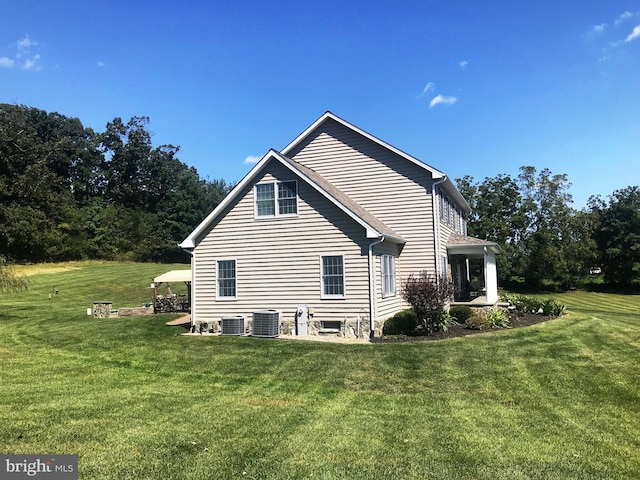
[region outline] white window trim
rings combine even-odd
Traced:
[[[321,299],[346,299],[346,274],[345,259],[344,255],[340,254],[327,254],[325,255],[321,255],[319,258],[320,289]],[[342,257],[342,278],[343,292],[341,295],[329,294],[325,294],[324,283],[324,267],[323,258],[327,257]]]
[[[237,300],[238,294],[238,264],[237,259],[233,258],[220,258],[215,261],[216,271],[215,292],[217,301],[233,301]],[[220,281],[219,272],[219,263],[224,261],[233,261],[235,266],[235,296],[220,296],[219,279]]]
[[[393,297],[397,295],[396,276],[396,258],[392,255],[384,254],[380,256],[381,287],[382,293],[382,298]],[[385,266],[390,259],[391,270],[390,275]],[[389,282],[385,281],[385,278],[389,278]],[[384,288],[389,287],[391,288]]]
[[[287,217],[298,217],[299,206],[298,181],[293,179],[291,180],[276,180],[260,182],[256,183],[253,188],[254,196],[254,219],[269,219]],[[296,206],[296,213],[279,214],[279,208],[278,185],[284,183],[288,183],[290,182],[295,183],[296,189],[296,194],[295,198]],[[267,184],[272,184],[274,188],[274,215],[258,215],[257,189],[257,185],[264,185]]]

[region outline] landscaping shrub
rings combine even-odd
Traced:
[[[383,335],[410,335],[414,332],[418,322],[416,313],[411,309],[406,309],[387,319],[383,326]]]
[[[565,305],[553,298],[543,300],[530,296],[518,294],[507,294],[502,296],[502,300],[507,302],[515,308],[516,312],[520,317],[527,313],[542,313],[543,315],[555,317],[563,315]]]
[[[445,332],[448,331],[448,327],[453,324],[457,323],[451,316],[448,311],[444,310],[440,313],[438,320],[438,326],[439,324],[441,330]]]
[[[557,317],[562,315],[565,309],[565,305],[555,299],[551,298],[543,301],[542,306],[543,315],[545,315],[553,317]]]
[[[492,327],[503,328],[507,327],[509,324],[509,320],[507,315],[504,311],[497,308],[493,308],[487,312],[486,316],[488,324]]]
[[[465,323],[466,328],[477,330],[484,330],[490,328],[489,324],[488,324],[486,316],[482,313],[478,313],[467,319]]]
[[[449,315],[459,323],[464,324],[467,320],[473,316],[473,312],[471,308],[467,306],[454,306],[449,309]]]
[[[520,317],[527,313],[537,313],[542,307],[542,301],[534,297],[526,295],[518,294],[507,294],[502,297],[503,300],[507,302],[515,308],[516,312]]]
[[[506,313],[502,310],[495,308],[492,309],[478,312],[465,321],[465,326],[470,329],[485,330],[493,328],[506,328],[509,324],[509,319]]]
[[[435,278],[424,271],[418,276],[410,275],[403,287],[403,298],[411,305],[417,316],[418,322],[423,333],[428,335],[438,331],[442,331],[446,330],[449,321],[448,316],[442,316],[446,305],[453,296],[454,289],[453,284],[447,278],[443,277]]]

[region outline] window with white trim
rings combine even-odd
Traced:
[[[271,217],[278,216],[297,215],[297,181],[272,182],[260,183],[255,185],[255,209],[257,217]]]
[[[344,261],[343,256],[339,255],[334,256],[321,256],[322,270],[322,298],[343,298],[345,294],[344,273]]]
[[[266,183],[264,184],[258,184],[255,186],[256,206],[256,212],[257,216],[275,216],[275,202],[274,183]]]
[[[217,299],[236,299],[236,260],[217,260]]]
[[[464,221],[464,217],[461,209],[440,189],[438,189],[440,218],[441,222],[446,225],[459,234],[465,234]]]
[[[382,294],[383,298],[397,295],[396,294],[396,285],[395,262],[395,257],[391,255],[382,255],[381,258]]]

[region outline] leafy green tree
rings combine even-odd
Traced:
[[[630,186],[624,189],[614,191],[610,196],[608,204],[592,198],[591,207],[599,213],[600,227],[596,235],[596,240],[601,258],[603,271],[606,282],[618,288],[626,289],[637,288],[640,284],[640,186]]]
[[[541,289],[544,281],[556,282],[566,286],[576,285],[596,262],[596,251],[593,234],[598,224],[598,216],[589,211],[578,212],[571,208],[572,197],[568,192],[570,184],[566,175],[554,175],[548,168],[538,172],[534,167],[523,166],[516,180],[507,175],[499,175],[494,178],[485,178],[482,183],[473,183],[472,176],[457,180],[459,189],[474,210],[468,219],[469,235],[495,241],[502,247],[503,255],[497,256],[499,277],[503,282],[513,277],[524,277],[531,288]]]
[[[474,183],[473,177],[467,176],[456,180],[458,188],[470,204],[472,211],[467,220],[469,235],[498,243],[503,251],[503,255],[497,256],[499,278],[504,281],[517,274],[513,265],[515,248],[527,227],[528,219],[524,211],[523,200],[517,183],[511,176],[500,174],[494,178],[486,177],[482,183]]]
[[[525,166],[520,168],[518,179],[523,199],[523,204],[528,226],[524,232],[516,253],[527,282],[538,289],[542,288],[543,280],[559,281],[566,284],[570,275],[564,256],[564,249],[571,243],[570,220],[573,210],[570,206],[572,198],[568,191],[570,184],[566,174],[553,174],[547,167],[538,173],[534,167]]]
[[[586,209],[579,211],[574,211],[568,218],[568,226],[563,251],[563,255],[568,274],[568,282],[569,286],[580,286],[583,279],[589,275],[590,269],[599,264],[597,246],[595,238],[595,233],[599,227],[599,218],[597,214]]]
[[[49,114],[34,108],[2,104],[0,108],[0,203],[0,248],[7,256],[18,260],[35,261],[64,260],[82,258],[84,237],[74,195],[87,188],[94,180],[89,178],[75,179],[75,168],[91,158],[95,159],[98,153],[91,141],[93,133],[83,128],[79,120],[65,117],[56,113]]]
[[[0,251],[12,260],[36,262],[94,258],[169,261],[187,260],[188,256],[177,246],[209,212],[218,205],[231,187],[222,180],[202,180],[195,169],[189,167],[178,159],[179,148],[171,145],[153,146],[148,128],[149,117],[134,117],[125,123],[119,117],[108,123],[103,134],[83,127],[79,119],[24,106],[0,104]]]

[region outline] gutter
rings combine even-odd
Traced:
[[[385,236],[383,234],[369,245],[368,252],[369,281],[369,301],[370,323],[370,339],[374,338],[375,332],[375,313],[376,309],[375,294],[375,281],[373,257],[373,247],[380,244],[385,241]]]
[[[443,183],[447,180],[447,175],[444,175],[441,180],[432,183],[431,187],[432,201],[432,216],[433,220],[434,240],[435,265],[436,279],[436,283],[439,283],[439,273],[440,268],[439,263],[439,247],[440,235],[439,220],[436,214],[436,202],[435,198],[436,186]]]

